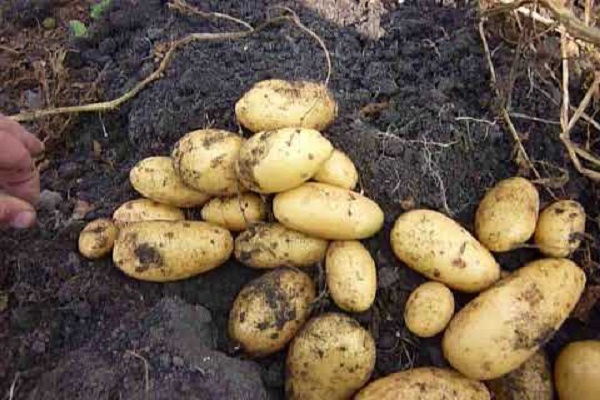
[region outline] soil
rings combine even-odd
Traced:
[[[215,342],[202,345],[232,363],[245,358],[227,339],[227,316],[235,295],[257,272],[232,261],[209,273],[179,283],[155,284],[131,280],[114,267],[110,259],[89,262],[77,253],[77,235],[87,221],[111,215],[116,206],[137,196],[128,182],[128,170],[143,157],[169,154],[174,143],[189,130],[210,126],[239,131],[232,108],[241,94],[257,81],[269,78],[321,80],[326,74],[325,60],[316,41],[289,24],[283,23],[245,40],[190,44],[177,54],[163,77],[115,113],[80,115],[65,133],[64,142],[48,154],[42,177],[43,199],[36,228],[26,231],[2,231],[0,244],[0,393],[7,394],[13,387],[14,398],[70,398],[63,393],[77,393],[78,398],[138,398],[144,387],[144,370],[135,355],[120,366],[129,350],[148,361],[150,378],[157,386],[194,381],[192,372],[180,368],[198,357],[192,344],[176,347],[166,334],[156,343],[142,337],[148,314],[167,324],[165,313],[153,313],[172,297],[188,305],[200,305],[211,313]],[[388,242],[390,225],[403,210],[424,206],[446,212],[472,230],[475,207],[487,189],[500,179],[517,174],[511,137],[499,119],[477,28],[476,9],[459,6],[443,6],[426,1],[382,2],[375,11],[357,7],[360,17],[350,18],[343,12],[343,23],[335,23],[335,14],[306,7],[316,2],[288,1],[304,23],[321,36],[332,54],[333,70],[330,86],[340,105],[340,116],[324,134],[351,157],[359,168],[361,189],[380,204],[386,215],[385,229],[365,243],[377,262],[379,282],[376,304],[369,312],[354,316],[374,334],[378,347],[375,377],[416,365],[445,365],[437,338],[417,339],[405,329],[402,316],[406,297],[424,279],[404,266],[392,255]],[[115,0],[112,9],[90,29],[90,38],[67,43],[72,50],[65,61],[68,71],[104,71],[97,83],[103,98],[117,97],[155,69],[155,47],[190,32],[219,32],[241,28],[232,23],[183,16],[167,9],[164,0]],[[589,217],[587,229],[591,239],[597,237],[598,186],[574,171],[558,137],[558,126],[524,119],[514,119],[527,151],[545,177],[565,171],[569,179],[550,188],[556,197],[581,201]],[[512,96],[512,110],[556,121],[559,112],[555,102],[561,95],[548,83],[539,83],[552,100],[531,87],[525,66],[534,61],[526,59],[516,75]],[[592,294],[582,318],[568,320],[545,347],[552,358],[567,341],[600,337],[600,311]],[[266,18],[269,0],[189,2],[207,10],[224,12],[256,25]],[[271,399],[283,398],[284,354],[280,353],[239,367],[257,370]],[[599,284],[598,245],[589,238],[573,258],[586,269],[590,289]],[[512,64],[513,48],[492,38],[497,75],[506,77]],[[503,268],[510,271],[540,256],[531,248],[497,256]],[[213,399],[263,398],[250,382],[247,389],[212,393]],[[0,92],[0,106],[11,112],[18,108],[13,91]],[[184,359],[179,366],[161,364],[162,347]],[[180,398],[206,398],[198,385]],[[543,206],[553,199],[547,188],[540,187]],[[319,310],[335,310],[331,302],[324,298]],[[19,13],[33,12],[36,2],[17,2],[29,6]],[[155,389],[154,398],[170,398],[169,393]],[[575,132],[577,139],[586,138],[586,126]],[[178,327],[183,330],[194,317],[187,317]],[[14,19],[16,30],[29,18]],[[582,96],[574,86],[572,94],[574,101]],[[471,297],[459,295],[459,305]],[[198,218],[198,210],[191,210],[189,216]],[[229,383],[214,381],[225,389]],[[163,367],[172,375],[160,375]]]

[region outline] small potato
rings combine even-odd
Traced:
[[[238,236],[235,241],[235,257],[244,265],[255,268],[274,268],[282,266],[295,267],[308,267],[320,262],[324,259],[328,244],[326,240],[315,238],[287,228],[278,223],[260,223],[252,226]]]
[[[113,222],[109,219],[97,219],[86,225],[80,234],[78,242],[79,252],[85,257],[91,259],[97,259],[102,257],[109,253],[113,248],[114,243],[119,231]]]
[[[236,176],[235,166],[241,146],[244,140],[236,134],[228,131],[215,129],[204,129],[190,132],[180,139],[176,144],[172,153],[173,165],[183,182],[190,187],[205,193],[218,196],[229,196],[239,193],[241,188]]]
[[[299,127],[323,130],[332,123],[337,114],[337,103],[325,85],[319,83],[304,81],[288,81],[275,79],[258,82],[235,104],[235,111],[237,119],[243,126],[254,132],[291,127]]]
[[[377,287],[377,280],[375,263],[368,250],[358,241],[337,241],[331,243],[327,251],[325,265],[327,286],[334,301],[341,309],[351,312],[363,312],[370,308],[374,301]]]
[[[122,204],[113,214],[113,220],[118,227],[120,227],[129,223],[150,220],[185,220],[185,215],[179,208],[156,202],[149,199],[135,199]]]
[[[251,225],[266,218],[267,208],[264,202],[258,195],[250,193],[244,193],[237,196],[222,198],[215,198],[206,203],[201,211],[202,219],[206,221],[223,227],[231,231],[241,231],[246,229]]]
[[[511,250],[526,242],[534,234],[539,210],[539,194],[534,185],[524,178],[516,177],[501,181],[488,191],[480,203],[475,216],[475,229],[478,240],[488,249],[495,252],[503,252]]]
[[[358,172],[352,160],[344,153],[338,150],[334,150],[330,158],[322,165],[313,178],[316,181],[328,184],[350,190],[354,189],[358,181]]]
[[[405,307],[404,318],[406,326],[411,332],[420,337],[432,337],[442,332],[450,321],[454,313],[455,306],[454,297],[451,291],[444,284],[437,282],[426,282],[418,287],[410,294]]]
[[[596,400],[600,399],[600,340],[586,340],[584,341],[572,342],[561,351],[555,363],[554,375],[556,387],[560,400]]]
[[[584,209],[578,202],[570,200],[556,201],[544,209],[540,215],[537,226],[535,231],[534,240],[541,253],[550,257],[567,257],[579,247],[582,235],[585,231],[586,214]]]
[[[247,284],[238,295],[231,310],[229,320],[229,332],[231,339],[237,343],[249,354],[257,357],[267,355],[281,350],[296,334],[309,317],[311,306],[316,296],[314,283],[306,273],[296,270],[285,268],[279,268],[263,275]]]
[[[348,316],[337,313],[326,313],[309,320],[290,345],[286,362],[286,399],[291,400],[347,400],[368,381],[375,366],[376,349],[374,340],[369,332],[360,326],[358,322]]]
[[[308,182],[297,188],[276,195],[273,201],[274,215],[283,225],[312,236],[334,240],[353,240],[364,239],[374,235],[383,227],[384,215],[378,204],[359,193],[322,183]]]
[[[333,152],[333,145],[316,130],[297,128],[283,128],[278,130],[264,131],[256,134],[252,137],[241,147],[237,164],[238,177],[244,186],[253,191],[261,193],[275,193],[291,189],[298,186],[312,178]]]
[[[211,270],[223,264],[230,256],[233,250],[233,238],[228,230],[205,222],[195,221],[143,221],[130,224],[122,228],[116,241],[113,253],[113,260],[117,267],[131,277],[145,281],[164,282],[182,280]]]
[[[211,196],[205,193],[197,191],[185,185],[175,171],[172,161],[170,157],[149,157],[138,162],[130,172],[130,181],[134,189],[143,196],[158,202],[177,207],[184,207],[182,208],[201,206],[209,200]]]
[[[487,382],[487,386],[494,395],[494,400],[553,400],[554,397],[552,375],[549,363],[544,353],[541,350],[536,353],[517,369],[497,379]]]

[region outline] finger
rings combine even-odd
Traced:
[[[31,170],[33,163],[30,152],[20,140],[12,134],[6,131],[0,130],[0,170],[22,170],[27,171]]]
[[[23,126],[16,122],[5,117],[0,114],[0,132],[5,132],[12,135],[19,140],[32,155],[36,155],[44,151],[44,146],[42,142],[36,137],[25,129]]]
[[[4,227],[8,226],[19,229],[22,229],[30,227],[35,223],[36,215],[35,211],[31,205],[31,204],[17,198],[4,194],[0,194],[0,226]]]
[[[40,188],[39,173],[37,169],[34,168],[27,171],[22,171],[0,170],[0,187],[7,193],[33,204],[37,202],[39,198]]]

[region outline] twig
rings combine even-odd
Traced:
[[[145,371],[144,370],[145,387],[145,391],[148,392],[150,391],[149,367],[149,363],[146,359],[135,352],[131,350],[126,350],[126,355],[130,355],[142,361],[143,362]]]
[[[17,56],[21,54],[17,51],[13,49],[3,45],[0,45],[0,50],[2,50]]]
[[[19,374],[17,371],[9,389],[8,398],[8,400],[13,400],[16,392],[16,386],[19,378]]]
[[[215,19],[221,19],[233,22],[242,25],[252,31],[255,29],[250,24],[242,20],[236,18],[229,15],[216,12],[206,12],[202,11],[197,8],[190,5],[184,1],[180,0],[171,0],[171,2],[167,4],[168,8],[176,10],[184,14],[195,15],[200,16],[204,18]]]

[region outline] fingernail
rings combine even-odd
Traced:
[[[34,212],[28,211],[21,211],[14,217],[10,223],[11,227],[18,229],[22,229],[30,227],[35,221],[36,216]]]

